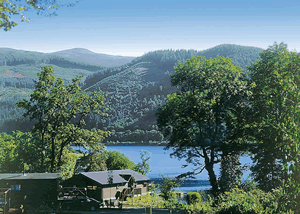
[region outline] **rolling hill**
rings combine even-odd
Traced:
[[[155,114],[158,107],[163,104],[168,94],[175,92],[177,88],[171,87],[170,83],[169,76],[174,71],[174,67],[178,60],[183,63],[192,56],[204,56],[207,58],[212,58],[219,55],[231,58],[234,64],[238,65],[245,69],[247,65],[259,59],[259,54],[264,49],[226,44],[214,47],[203,51],[189,50],[161,50],[150,52],[140,57],[137,57],[127,64],[116,67],[102,67],[97,71],[92,72],[86,77],[82,87],[86,92],[102,90],[107,94],[107,102],[109,106],[109,116],[106,118],[102,118],[97,115],[93,115],[87,119],[87,128],[92,128],[96,127],[101,129],[110,130],[112,134],[106,141],[118,142],[137,142],[150,143],[155,141],[160,142],[164,140],[163,135],[157,130]],[[18,129],[24,130],[30,126],[21,119],[13,119],[13,117],[17,118],[19,117],[16,112],[13,116],[7,118],[0,131],[10,131]],[[25,96],[25,94],[17,94],[17,98],[21,96]],[[0,95],[0,106],[1,104],[1,93]],[[1,110],[0,115],[3,118]]]
[[[52,54],[58,56],[69,58],[74,59],[72,60],[84,61],[84,62],[103,66],[108,67],[120,66],[130,62],[137,57],[135,57],[119,56],[96,53],[86,49],[80,48],[72,48],[74,49],[70,49],[51,53]]]

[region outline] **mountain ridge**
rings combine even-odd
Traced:
[[[64,57],[68,57],[77,60],[85,61],[86,62],[95,64],[107,67],[113,67],[122,65],[128,63],[137,57],[120,56],[116,55],[112,55],[100,53],[96,53],[84,48],[71,48],[73,49],[69,49],[50,53],[51,54]]]
[[[120,66],[110,67],[101,67],[97,70],[89,72],[82,85],[82,89],[88,92],[101,90],[107,94],[106,102],[109,107],[107,113],[110,115],[104,119],[97,115],[92,115],[86,119],[86,128],[90,129],[96,128],[108,130],[112,133],[110,137],[106,138],[105,142],[137,142],[141,143],[164,142],[164,138],[158,130],[156,123],[155,113],[158,107],[164,104],[168,94],[176,92],[176,88],[171,86],[169,75],[173,73],[178,60],[182,63],[193,56],[203,56],[207,58],[212,58],[218,55],[230,57],[233,63],[244,68],[259,59],[259,53],[264,50],[260,48],[226,44],[223,44],[203,51],[191,50],[160,50],[149,52],[140,57],[134,59],[128,63]],[[10,95],[5,102],[2,102],[5,106],[4,110],[0,111],[0,119],[5,121],[0,128],[0,131],[4,131],[9,132],[18,129],[23,130],[29,130],[31,124],[20,117],[20,113],[10,109],[20,97],[28,98],[30,91],[25,90],[27,94],[21,93],[25,85],[20,83],[13,86],[17,89],[14,96]],[[11,90],[13,95],[14,87],[5,87]],[[54,75],[57,75],[57,67],[55,71]],[[87,62],[85,66],[91,66]],[[1,64],[1,53],[0,55],[0,66]],[[1,104],[1,93],[0,95],[0,106]],[[60,70],[58,74],[62,75]],[[23,74],[19,70],[18,73]]]

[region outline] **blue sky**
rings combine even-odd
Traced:
[[[283,42],[287,44],[289,49],[299,52],[300,48],[300,42],[299,38],[300,32],[300,1],[254,0],[250,1],[216,0],[212,1],[192,0],[187,1],[179,0],[153,0],[149,1],[123,0],[106,1],[100,0],[81,0],[73,7],[62,7],[57,10],[57,16],[48,17],[38,16],[34,10],[29,11],[24,14],[33,21],[29,23],[23,23],[19,21],[20,16],[11,16],[20,24],[7,32],[0,30],[0,47],[4,47],[49,53],[56,51],[74,48],[85,48],[98,53],[128,56],[140,56],[150,51],[165,49],[189,49],[204,50],[220,44],[234,44],[266,48],[276,42]],[[76,0],[61,0],[60,3],[71,3]]]

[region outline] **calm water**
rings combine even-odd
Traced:
[[[188,171],[193,169],[192,165],[185,168],[181,168],[183,164],[188,164],[183,160],[179,160],[175,158],[171,158],[169,154],[173,151],[171,150],[164,150],[164,147],[156,146],[107,146],[107,150],[112,150],[118,151],[125,154],[131,160],[135,163],[141,162],[140,155],[140,151],[145,150],[149,152],[151,156],[150,162],[151,172],[147,176],[152,179],[155,183],[159,182],[159,178],[161,174],[172,177]],[[201,190],[210,188],[207,172],[204,170],[201,174],[197,176],[197,180],[190,179],[190,180],[184,182],[182,186],[178,188],[180,191],[184,191]],[[252,163],[250,157],[246,156],[241,158],[241,163],[244,164],[248,163]],[[215,171],[218,176],[219,173],[219,165],[215,165]],[[250,172],[246,171],[244,174],[243,179],[247,179]],[[74,149],[78,149],[78,147],[73,147]]]

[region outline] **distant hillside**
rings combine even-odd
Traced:
[[[120,66],[130,62],[134,59],[137,57],[135,57],[119,56],[96,53],[86,49],[80,48],[72,48],[74,49],[70,49],[51,53],[51,54],[64,57],[71,58],[71,59],[83,61],[88,63],[95,64],[107,67]]]
[[[47,54],[38,52],[18,50],[11,49],[5,48],[0,48],[0,66],[15,66],[27,64],[33,65],[40,64],[51,64],[64,68],[71,68],[82,69],[92,71],[96,71],[103,67],[105,67],[93,64],[82,61],[75,60],[68,58],[51,54]]]
[[[136,142],[162,141],[163,137],[157,130],[155,114],[157,107],[163,105],[167,95],[176,91],[176,88],[170,85],[169,75],[174,72],[174,65],[176,65],[178,60],[183,63],[192,56],[204,56],[207,58],[215,57],[219,55],[231,58],[234,64],[238,65],[245,69],[249,65],[259,59],[259,53],[264,50],[260,48],[233,45],[220,45],[204,51],[188,50],[161,50],[150,52],[142,56],[123,66],[116,68],[105,68],[88,76],[83,87],[87,91],[96,91],[100,89],[108,94],[107,101],[110,107],[108,112],[110,116],[107,118],[101,118],[97,116],[91,118],[88,124],[91,128],[97,126],[100,128],[106,128],[113,133],[107,140],[115,141],[138,141]]]
[[[207,58],[214,57],[218,55],[230,57],[234,63],[244,68],[251,63],[259,59],[259,54],[264,49],[235,45],[220,45],[203,51],[189,50],[161,50],[150,52],[140,57],[134,59],[130,62],[124,65],[118,67],[108,68],[103,67],[96,72],[92,72],[84,81],[83,89],[88,92],[101,90],[108,94],[106,99],[109,106],[109,117],[103,119],[97,115],[87,118],[87,128],[91,128],[98,127],[98,128],[110,130],[112,134],[106,141],[123,142],[129,141],[140,142],[144,142],[163,141],[164,139],[160,132],[157,130],[155,114],[158,107],[164,104],[167,95],[176,91],[176,88],[170,86],[169,74],[174,73],[174,67],[178,60],[183,63],[192,56],[204,56]],[[15,123],[13,119],[5,123],[6,129],[2,127],[0,131],[13,130],[19,128],[24,129],[29,127],[20,120]],[[17,96],[26,96],[21,94]]]
[[[105,67],[99,65],[73,59],[56,55],[30,51],[18,50],[7,48],[0,48],[0,121],[0,127],[5,130],[10,130],[19,129],[19,123],[21,130],[23,121],[25,120],[21,118],[22,113],[16,110],[15,103],[22,98],[28,98],[34,88],[37,77],[37,73],[41,71],[41,67],[45,65],[52,65],[55,70],[55,76],[60,77],[65,81],[69,81],[73,78],[79,75],[84,75],[83,81],[89,75],[97,71],[101,70]],[[31,126],[24,125],[23,128]]]

